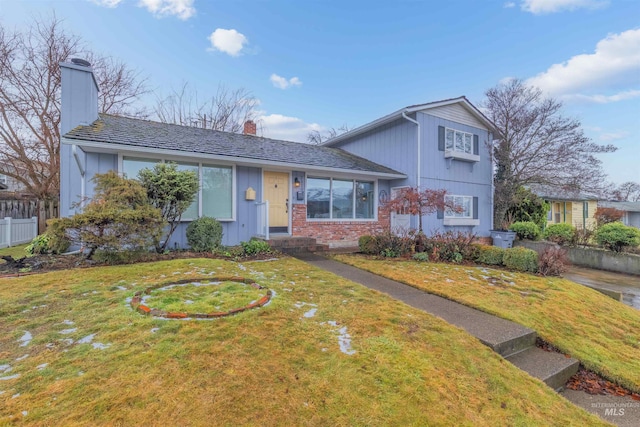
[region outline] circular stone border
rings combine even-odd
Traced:
[[[150,295],[153,290],[172,285],[178,285],[191,283],[199,281],[216,281],[220,282],[229,281],[247,284],[257,289],[267,289],[254,281],[254,280],[236,276],[223,276],[217,277],[193,278],[159,284],[148,287],[143,291],[137,291],[131,301],[131,307],[141,314],[170,319],[183,319],[190,318],[207,319],[218,318],[232,315],[255,308],[261,307],[268,303],[271,299],[273,294],[268,288],[266,294],[258,300],[243,307],[235,308],[225,312],[198,313],[178,312],[169,312],[157,309],[153,309],[141,303],[144,295]]]

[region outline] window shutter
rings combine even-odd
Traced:
[[[473,134],[473,154],[475,155],[479,155],[479,139],[478,135]]]
[[[438,209],[437,212],[437,219],[443,219],[444,217],[444,210]]]
[[[445,128],[442,126],[438,126],[438,150],[441,151],[445,151]]]
[[[479,218],[478,213],[478,197],[473,197],[473,219],[477,219]]]

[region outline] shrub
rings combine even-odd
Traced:
[[[518,238],[521,240],[527,239],[528,240],[537,240],[540,236],[541,232],[539,226],[535,223],[531,221],[520,221],[512,224],[509,230],[516,232]]]
[[[624,212],[615,208],[598,207],[594,213],[594,217],[598,228],[606,224],[619,221],[623,218]]]
[[[549,247],[539,255],[538,266],[538,272],[545,276],[558,276],[567,271],[567,265],[568,263],[566,254],[566,250],[558,247]]]
[[[596,241],[601,245],[608,249],[618,252],[622,251],[623,248],[627,246],[635,247],[640,245],[640,230],[634,227],[626,226],[619,222],[614,222],[612,223],[606,224],[599,228],[596,233]]]
[[[428,254],[425,252],[418,252],[420,253],[415,253],[412,258],[416,261],[420,261],[422,262],[429,261],[429,254]]]
[[[222,225],[215,218],[207,217],[201,217],[191,222],[188,226],[186,232],[187,241],[191,248],[193,250],[197,252],[212,252],[220,248],[223,235]]]
[[[32,255],[39,254],[58,254],[66,252],[70,245],[70,242],[63,233],[46,232],[35,237],[29,245],[25,248],[25,252]]]
[[[253,256],[258,254],[267,253],[271,253],[272,249],[268,242],[253,238],[247,242],[241,242],[241,247],[242,245],[244,255],[249,256]]]
[[[358,243],[360,252],[367,254],[378,254],[377,248],[377,244],[375,236],[368,235],[364,235],[359,238]]]
[[[511,205],[508,209],[506,215],[516,222],[534,222],[539,228],[543,228],[546,224],[547,220],[547,213],[550,207],[550,205],[530,190],[524,187],[519,187],[514,195],[514,197]]]
[[[93,199],[85,206],[84,211],[69,218],[62,218],[51,220],[49,232],[53,233],[56,239],[68,238],[71,243],[85,248],[87,260],[91,258],[97,250],[111,252],[126,250],[146,249],[152,246],[162,235],[164,223],[159,210],[149,204],[145,190],[138,182],[121,177],[116,173],[112,171],[104,174],[96,174],[93,179],[95,183],[95,194]]]
[[[381,234],[375,236],[375,249],[377,254],[386,257],[397,257],[405,255],[412,251],[412,238],[399,236],[392,233],[388,232]]]
[[[574,227],[569,224],[563,223],[559,223],[550,225],[546,228],[543,234],[544,239],[548,240],[557,244],[564,245],[573,241],[574,237],[575,231]]]
[[[480,245],[479,244],[475,261],[483,264],[492,265],[502,265],[505,251],[505,249],[500,247],[494,246]]]
[[[510,269],[523,272],[529,272],[533,273],[537,272],[538,266],[538,253],[533,250],[521,247],[514,248],[510,248],[505,250],[503,261],[504,266]]]
[[[475,259],[477,248],[473,243],[475,240],[476,234],[461,232],[448,231],[444,233],[438,232],[433,232],[431,236],[423,239],[425,241],[420,244],[424,246],[424,251],[428,253],[431,260],[435,261],[459,263],[463,261],[471,261]]]
[[[586,246],[590,244],[595,234],[593,230],[589,228],[577,227],[573,238],[571,244],[575,246]]]

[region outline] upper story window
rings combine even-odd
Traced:
[[[463,152],[469,154],[473,154],[473,134],[446,128],[445,133],[445,151],[456,151]]]
[[[479,136],[471,133],[451,128],[446,128],[443,126],[438,126],[438,149],[445,152],[445,158],[450,159],[455,159],[468,162],[477,162],[480,160],[479,151]]]

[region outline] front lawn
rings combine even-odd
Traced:
[[[540,337],[583,363],[585,367],[635,392],[640,392],[640,311],[625,305],[589,288],[561,278],[542,277],[482,267],[395,260],[379,260],[353,255],[335,255],[338,260],[407,284],[518,323],[537,331]]]
[[[434,317],[344,279],[290,258],[240,263],[207,259],[190,259],[62,271],[0,280],[0,424],[51,425],[288,425],[599,425],[603,422],[566,401],[541,382],[520,371],[466,333]],[[128,301],[135,293],[152,285],[193,278],[195,282],[231,276],[250,278],[272,290],[274,299],[266,306],[215,320],[171,320],[154,318],[134,311]],[[195,302],[203,302],[206,296],[191,292]]]

